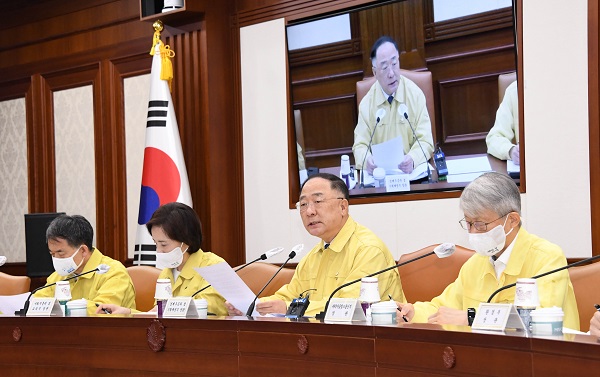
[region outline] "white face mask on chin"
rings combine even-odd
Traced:
[[[506,236],[512,232],[513,228],[506,234],[504,232],[504,227],[508,218],[508,215],[503,225],[499,225],[484,233],[469,233],[468,235],[470,244],[478,254],[489,257],[494,255],[503,250],[506,240]]]
[[[83,257],[79,264],[77,264],[73,261],[75,256],[79,251],[83,245],[81,245],[73,255],[69,257],[65,258],[57,258],[52,255],[52,260],[55,271],[60,275],[65,277],[76,271],[80,267],[83,262]]]
[[[183,241],[182,244],[171,251],[166,253],[158,253],[157,251],[156,258],[156,267],[160,269],[171,268],[176,268],[180,266],[183,260],[183,252],[181,248]]]

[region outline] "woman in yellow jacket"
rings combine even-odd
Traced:
[[[222,258],[210,252],[204,252],[200,247],[202,240],[202,234],[200,221],[195,211],[190,207],[182,203],[174,202],[163,205],[156,210],[146,225],[156,245],[156,267],[163,269],[158,279],[170,279],[173,297],[184,296],[190,296],[202,288],[209,286],[208,282],[193,269],[225,262]],[[194,296],[195,299],[206,299],[208,303],[208,312],[217,315],[228,315],[224,304],[225,300],[214,288],[209,287]],[[131,314],[131,309],[109,304],[101,304],[97,310],[98,314],[109,312],[116,314]]]

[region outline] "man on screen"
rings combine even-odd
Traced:
[[[508,86],[503,99],[497,111],[495,123],[486,138],[488,153],[501,160],[512,160],[516,165],[520,165],[519,142],[519,122],[518,99],[517,80]]]
[[[464,189],[460,199],[460,207],[465,216],[459,223],[468,232],[469,240],[476,254],[469,258],[462,267],[456,280],[445,288],[441,295],[434,298],[429,302],[417,302],[413,304],[398,303],[402,314],[414,322],[426,322],[440,324],[471,325],[474,315],[480,303],[485,302],[496,289],[516,282],[517,278],[529,278],[566,265],[566,259],[560,247],[534,235],[527,232],[521,225],[521,199],[519,191],[513,180],[504,174],[492,172],[481,175]],[[567,269],[536,280],[541,307],[561,307],[564,312],[564,326],[579,331],[579,316],[573,288]],[[500,292],[492,299],[491,303],[514,303],[515,287]]]
[[[92,246],[93,236],[93,229],[89,221],[82,216],[76,215],[72,216],[62,215],[53,220],[48,227],[46,233],[46,239],[55,270],[47,279],[47,285],[81,273],[96,269],[101,264],[109,265],[109,270],[103,274],[92,273],[70,280],[70,290],[73,300],[84,298],[87,302],[88,315],[96,312],[96,304],[110,303],[129,308],[135,309],[135,289],[128,273],[124,266],[118,261],[103,255],[99,250]],[[55,297],[55,286],[42,289],[35,293],[34,297]]]
[[[345,182],[335,175],[324,173],[319,173],[308,177],[301,189],[301,194],[297,205],[304,225],[307,231],[321,240],[299,263],[289,284],[283,286],[274,295],[260,299],[255,308],[262,315],[272,313],[285,313],[291,301],[302,293],[310,292],[310,304],[304,315],[313,316],[322,311],[331,293],[338,287],[345,283],[384,269],[395,264],[395,260],[386,246],[373,232],[354,221],[348,212],[349,193]],[[381,300],[387,300],[389,295],[404,302],[404,298],[397,268],[377,276]],[[340,290],[335,297],[358,298],[360,293],[360,284],[356,283]],[[241,311],[228,304],[229,315],[244,315]]]
[[[359,106],[358,122],[355,129],[353,151],[357,169],[363,169],[363,161],[366,155],[366,170],[370,175],[377,166],[368,148],[374,130],[372,144],[378,144],[402,136],[404,159],[397,167],[405,173],[411,173],[415,167],[429,159],[433,151],[433,142],[430,119],[427,111],[425,95],[417,85],[400,74],[399,52],[396,42],[388,36],[383,36],[374,43],[370,53],[373,73],[377,80],[362,100]],[[385,114],[378,124],[376,114],[380,108],[385,110]],[[398,108],[405,109],[409,119],[405,119],[404,115],[399,113]],[[415,130],[416,135],[412,132],[410,123]],[[416,140],[420,141],[423,151]]]

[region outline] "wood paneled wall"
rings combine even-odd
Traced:
[[[127,258],[126,185],[140,186],[140,182],[127,182],[125,162],[123,78],[149,73],[151,65],[152,23],[140,21],[140,1],[92,0],[79,2],[47,1],[11,2],[3,7],[4,21],[0,29],[0,100],[25,97],[27,105],[27,131],[29,175],[29,212],[56,212],[56,195],[52,93],[57,90],[85,85],[93,85],[94,101],[95,151],[96,170],[97,220],[97,246],[106,254],[125,262]],[[173,96],[194,204],[203,224],[205,250],[213,250],[234,265],[239,264],[245,259],[244,243],[241,123],[239,115],[240,99],[234,94],[239,86],[239,64],[231,49],[237,49],[237,25],[231,22],[235,4],[231,1],[207,1],[194,1],[194,12],[182,22],[170,24],[168,15],[164,17],[165,29],[162,39],[175,50]]]

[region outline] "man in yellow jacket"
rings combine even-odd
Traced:
[[[262,315],[273,313],[285,313],[291,301],[300,295],[310,292],[310,303],[304,315],[312,316],[324,310],[325,305],[332,292],[343,284],[395,265],[395,260],[386,245],[369,229],[355,222],[348,212],[349,193],[345,182],[335,175],[322,173],[310,176],[302,186],[300,200],[297,205],[307,232],[322,239],[299,263],[290,283],[280,288],[274,295],[262,298],[255,308]],[[377,276],[380,300],[388,300],[389,296],[404,302],[404,297],[398,271],[396,268]],[[356,283],[342,289],[334,297],[358,298],[360,294],[360,284]],[[230,315],[244,315],[241,311],[226,303]]]
[[[55,270],[47,279],[47,284],[55,283],[68,277],[95,269],[102,264],[109,266],[108,271],[102,274],[92,273],[70,280],[70,291],[73,300],[86,298],[88,315],[96,312],[96,304],[111,303],[126,307],[135,309],[135,290],[128,273],[122,263],[102,254],[99,250],[92,246],[93,234],[93,229],[89,221],[82,216],[76,215],[72,216],[61,215],[51,222],[46,232],[46,237]],[[55,286],[42,289],[35,293],[34,297],[55,297]]]
[[[521,200],[519,191],[514,181],[504,174],[496,173],[486,173],[476,179],[466,187],[460,199],[460,207],[465,217],[459,222],[468,233],[469,240],[476,253],[461,268],[458,278],[445,289],[442,294],[428,302],[417,302],[413,304],[398,303],[402,314],[412,321],[442,324],[470,325],[479,303],[485,302],[496,289],[515,282],[519,278],[528,278],[566,265],[566,259],[560,247],[534,235],[528,233],[521,225]],[[564,326],[579,331],[579,317],[573,288],[567,269],[559,272],[537,279],[538,293],[541,307],[561,307],[564,312]],[[514,303],[515,287],[500,292],[492,299],[492,303]]]

